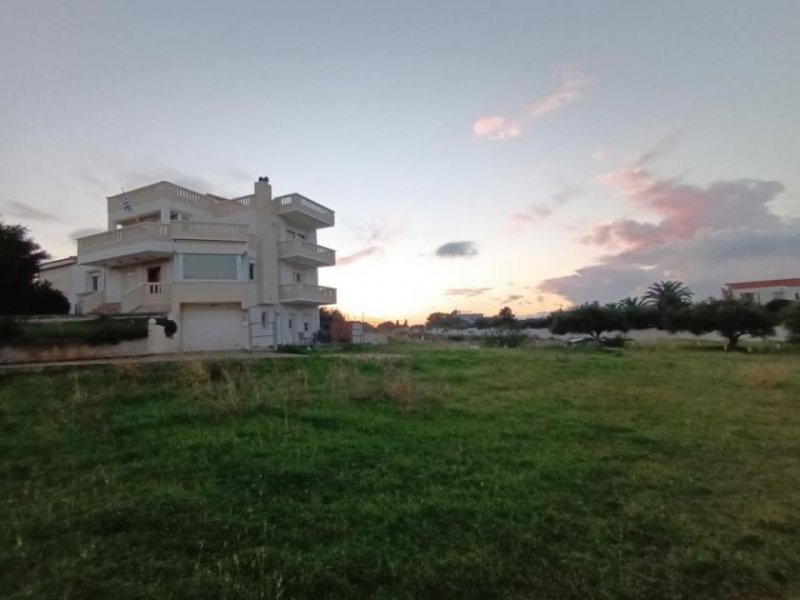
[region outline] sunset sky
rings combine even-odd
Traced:
[[[0,212],[5,222],[23,223],[54,257],[76,254],[73,238],[105,226],[105,197],[162,179],[227,197],[248,194],[258,176],[269,175],[276,194],[299,192],[335,210],[338,226],[320,232],[319,243],[337,249],[340,265],[320,271],[321,283],[339,288],[339,308],[352,315],[418,321],[432,311],[457,309],[495,314],[503,304],[524,316],[587,300],[609,301],[640,293],[651,281],[680,279],[705,298],[728,281],[800,276],[800,1],[782,1],[435,1],[421,2],[347,1],[79,1],[4,0],[0,15]]]

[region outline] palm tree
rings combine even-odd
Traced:
[[[649,305],[656,307],[659,311],[663,311],[669,308],[690,304],[693,294],[692,290],[679,281],[663,281],[651,284],[643,296],[643,300]]]
[[[627,297],[617,302],[616,306],[621,309],[629,309],[638,308],[642,307],[646,305],[646,301],[635,296],[633,297]]]

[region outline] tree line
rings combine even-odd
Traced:
[[[692,302],[695,293],[680,281],[661,281],[651,285],[641,297],[628,297],[612,303],[602,304],[594,302],[556,311],[545,316],[527,319],[516,319],[510,308],[505,307],[495,316],[469,323],[456,312],[431,314],[425,324],[429,327],[447,329],[465,329],[469,327],[518,329],[547,327],[552,334],[581,334],[590,336],[599,342],[604,334],[615,332],[625,333],[632,330],[655,328],[673,333],[684,331],[697,335],[715,332],[727,340],[727,348],[736,349],[742,336],[764,337],[774,335],[776,326],[782,324],[787,327],[794,341],[800,341],[800,303],[787,300],[774,300],[763,306],[752,301],[729,298],[711,298],[698,302]]]

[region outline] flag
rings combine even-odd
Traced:
[[[124,190],[123,191],[123,208],[126,213],[131,214],[132,214],[134,210]]]

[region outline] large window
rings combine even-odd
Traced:
[[[183,254],[183,278],[186,280],[237,280],[237,269],[238,255],[230,254]]]

